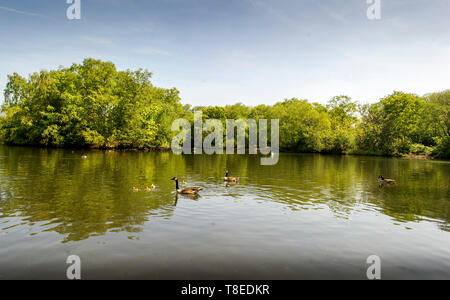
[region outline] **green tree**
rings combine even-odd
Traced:
[[[331,139],[331,143],[328,148],[329,151],[337,153],[343,153],[353,149],[355,145],[356,133],[355,127],[357,120],[356,114],[357,110],[357,104],[351,100],[351,98],[347,96],[338,96],[331,99],[326,107],[330,118],[332,135]]]
[[[151,73],[145,70],[129,71],[117,71],[113,63],[90,59],[85,59],[82,64],[74,64],[70,67],[51,71],[42,71],[31,75],[28,80],[17,74],[9,75],[5,95],[5,102],[2,108],[3,117],[1,131],[4,142],[15,144],[23,144],[55,146],[131,147],[169,147],[172,134],[170,128],[171,122],[184,112],[180,103],[179,92],[175,89],[163,89],[155,87],[151,84]]]

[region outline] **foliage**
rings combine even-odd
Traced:
[[[53,71],[42,71],[31,75],[28,80],[15,73],[8,77],[8,83],[5,92],[5,102],[2,108],[3,116],[1,131],[4,142],[16,144],[55,146],[133,147],[169,147],[171,138],[170,123],[183,112],[177,89],[162,89],[153,86],[150,81],[151,73],[145,70],[129,71],[117,71],[112,63],[87,58],[81,65],[75,64],[68,68],[63,68]]]
[[[420,144],[413,144],[411,147],[411,153],[417,155],[429,155],[432,153],[433,149],[430,147]]]
[[[441,130],[436,126],[437,120],[441,120],[443,126],[439,128],[444,127],[445,114],[448,114],[448,102],[446,108],[442,105],[433,104],[429,98],[399,92],[396,92],[384,98],[379,102],[372,105],[365,105],[360,108],[360,113],[362,117],[357,129],[358,134],[357,141],[357,149],[369,151],[380,152],[385,155],[401,155],[416,152],[419,144],[430,147],[436,145],[436,139],[444,136],[446,130]]]
[[[434,156],[440,158],[450,158],[450,137],[445,137],[441,138],[437,138],[437,144],[435,148],[433,149],[432,154]]]
[[[15,73],[9,76],[0,121],[0,135],[3,141],[10,144],[55,146],[60,147],[68,146],[154,148],[169,147],[175,133],[170,130],[174,119],[183,118],[193,122],[195,111],[203,111],[203,119],[219,119],[226,129],[226,119],[260,120],[280,119],[280,148],[284,150],[306,152],[371,154],[398,156],[411,153],[431,154],[438,157],[449,158],[450,122],[450,90],[422,97],[397,91],[370,105],[361,105],[346,96],[336,96],[324,105],[294,98],[279,102],[272,106],[264,105],[250,107],[240,103],[225,106],[193,107],[180,104],[179,92],[175,89],[164,89],[153,86],[150,80],[152,74],[146,70],[118,71],[112,63],[87,58],[82,64],[74,64],[69,68],[33,73],[26,79]]]

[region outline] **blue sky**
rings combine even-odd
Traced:
[[[17,71],[22,76],[41,69],[52,69],[91,57],[114,62],[119,69],[145,68],[153,72],[153,84],[163,87],[175,87],[180,90],[183,103],[198,105],[222,105],[242,102],[249,105],[270,104],[293,97],[324,103],[335,95],[345,94],[363,103],[374,102],[395,90],[423,94],[450,88],[450,0],[382,0],[382,19],[377,21],[368,20],[366,14],[369,5],[363,0],[81,0],[82,20],[68,20],[66,16],[67,0],[0,0],[0,89],[4,89],[7,75]]]

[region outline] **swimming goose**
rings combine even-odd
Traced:
[[[147,186],[145,190],[146,192],[150,192],[156,189],[155,185],[153,184],[152,183],[151,187],[149,187]]]
[[[204,189],[201,187],[189,187],[182,189],[179,188],[179,182],[177,177],[175,177],[170,180],[174,180],[176,183],[176,190],[178,194],[195,194]]]
[[[234,177],[229,177],[229,172],[227,169],[226,174],[224,178],[224,181],[229,182],[238,182],[240,178]]]
[[[396,184],[396,181],[392,179],[386,179],[382,176],[381,175],[377,178],[379,179],[379,183],[382,184]]]
[[[133,192],[139,192],[139,189],[135,187],[133,187]]]

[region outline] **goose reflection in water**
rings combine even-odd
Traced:
[[[198,201],[201,197],[200,195],[196,194],[180,194],[176,193],[175,195],[175,199],[174,206],[177,206],[179,198],[184,199],[189,199],[194,201]]]
[[[239,185],[239,182],[225,182],[224,185],[226,188],[234,187]]]

